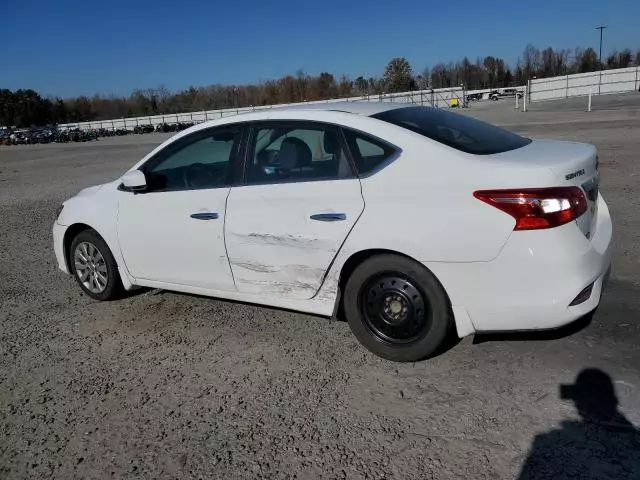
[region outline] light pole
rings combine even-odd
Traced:
[[[600,69],[599,77],[598,94],[600,94],[601,89],[602,67],[603,69],[602,54],[603,32],[603,30],[607,28],[607,26],[606,25],[602,25],[595,28],[596,30],[600,30],[600,36],[599,57]]]

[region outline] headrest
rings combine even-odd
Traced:
[[[297,149],[295,144],[291,143],[286,143],[283,141],[280,148],[279,153],[279,164],[280,168],[285,169],[290,169],[295,168],[298,160]]]
[[[280,168],[286,169],[290,169],[307,165],[312,162],[312,154],[310,149],[304,141],[298,138],[290,137],[283,140],[280,147],[279,158]]]
[[[323,138],[323,143],[324,149],[328,154],[339,155],[341,151],[341,148],[338,136],[332,132],[325,132]]]

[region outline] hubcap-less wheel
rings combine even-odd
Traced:
[[[85,288],[87,288],[90,292],[98,294],[103,292],[106,288],[108,283],[108,272],[105,260],[102,254],[94,244],[85,241],[78,244],[74,253],[74,262],[76,274],[79,280]]]
[[[362,288],[360,296],[361,309],[367,328],[377,337],[384,342],[392,344],[403,344],[410,343],[426,335],[429,324],[427,312],[429,306],[422,292],[409,280],[398,275],[388,274],[373,279]]]

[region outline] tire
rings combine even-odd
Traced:
[[[116,262],[109,248],[102,238],[93,230],[84,230],[73,239],[68,253],[70,269],[75,279],[85,294],[96,300],[103,301],[114,300],[122,297],[124,290]],[[87,269],[80,270],[80,265],[87,265]],[[83,273],[87,275],[86,280],[82,280]],[[83,263],[83,258],[91,260]],[[100,277],[93,276],[101,273]],[[79,252],[80,258],[76,256]]]
[[[344,314],[355,337],[371,352],[385,359],[400,362],[410,362],[424,359],[435,354],[447,338],[453,324],[449,300],[443,288],[433,274],[422,265],[415,261],[399,255],[385,254],[368,258],[355,268],[346,283],[343,299]]]

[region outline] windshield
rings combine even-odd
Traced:
[[[457,114],[433,108],[423,107],[408,107],[389,110],[372,116],[373,117],[405,128],[463,152],[479,155],[495,154],[517,149],[529,144],[531,140],[500,128],[461,114]]]

